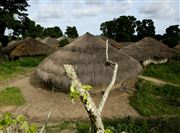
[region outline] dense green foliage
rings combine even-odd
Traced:
[[[66,38],[62,40],[59,42],[60,47],[64,47],[65,45],[69,44],[68,38],[67,40]]]
[[[45,37],[49,36],[53,38],[57,38],[63,36],[63,34],[61,30],[58,26],[54,26],[56,27],[48,27],[44,29],[44,37]]]
[[[176,60],[170,60],[168,63],[164,64],[159,64],[157,65],[151,64],[145,68],[144,73],[143,71],[143,75],[153,77],[164,80],[168,81],[175,84],[179,84],[180,86],[180,62],[179,60],[175,61]]]
[[[121,119],[105,120],[104,122],[106,130],[107,129],[112,129],[110,130],[114,133],[120,133],[124,131],[130,133],[169,133],[167,132],[178,133],[180,130],[179,126],[180,122],[180,119],[178,118],[168,118],[169,117],[165,118],[147,119],[140,118],[142,119],[137,119],[125,118]],[[53,126],[50,126],[46,128],[47,130],[45,131],[50,132],[60,132],[66,129],[73,132],[74,131],[76,131],[78,133],[91,133],[91,125],[89,122],[85,121],[76,121],[72,122],[68,121],[65,121],[61,123],[61,124]]]
[[[35,25],[37,24],[32,20],[30,20],[27,16],[22,22],[22,26],[20,32],[20,34],[24,37],[22,38],[31,37],[35,37],[33,38],[39,37],[43,37],[44,35],[44,28],[39,25]]]
[[[133,16],[120,16],[119,18],[109,21],[107,21],[101,24],[100,29],[103,33],[103,35],[108,37],[117,41],[131,41],[133,38],[133,36],[135,32],[136,22],[136,18]]]
[[[163,42],[167,44],[169,47],[173,47],[177,45],[180,41],[180,32],[179,25],[174,25],[170,26],[166,29],[166,33],[163,36],[158,34],[157,36],[155,33],[155,28],[153,20],[149,19],[143,19],[142,21],[138,20],[133,16],[120,16],[119,18],[115,18],[115,19],[103,22],[100,26],[100,30],[102,31],[102,35],[106,36],[119,42],[128,41],[137,41],[145,37],[151,37],[155,38],[159,40],[163,40]],[[137,35],[135,35],[135,33],[136,31]]]
[[[137,26],[136,30],[137,32],[138,39],[141,39],[148,36],[149,37],[154,37],[155,35],[155,29],[154,22],[150,19],[146,19],[142,20],[142,21],[143,22],[139,21],[136,22]]]
[[[31,124],[27,122],[26,118],[22,115],[20,115],[15,118],[13,118],[11,114],[7,113],[5,114],[1,117],[0,118],[0,132],[2,131],[6,133],[8,132],[15,133],[15,132],[20,133],[20,132],[27,133],[37,133],[37,125],[35,124]]]
[[[180,30],[179,25],[171,25],[173,26],[169,26],[166,30],[166,32],[163,36],[163,42],[165,43],[170,47],[175,47],[180,41]]]
[[[168,85],[159,86],[152,83],[153,82],[146,81],[142,79],[139,79],[136,84],[136,89],[137,89],[134,95],[134,96],[131,97],[130,102],[130,103],[141,115],[146,116],[158,116],[169,115],[180,116],[180,87],[176,86]]]
[[[0,92],[0,106],[9,106],[7,105],[17,106],[21,105],[25,103],[25,100],[19,88],[17,87],[8,87],[6,88],[1,91]]]
[[[66,37],[75,38],[79,36],[77,30],[75,26],[72,27],[68,26],[67,26],[65,34],[68,36]]]
[[[44,58],[44,56],[40,56],[38,57],[25,57],[21,58],[18,60],[13,61],[12,59],[12,61],[8,61],[4,62],[1,64],[0,65],[0,72],[1,72],[0,76],[0,80],[3,80],[11,77],[18,74],[21,74],[27,71],[32,70],[32,68],[36,67]]]
[[[18,30],[21,26],[21,21],[28,15],[24,12],[26,11],[26,7],[28,6],[27,0],[1,0],[0,3],[0,19],[1,17],[0,22],[0,39],[4,47],[5,45],[6,47],[8,40],[8,38],[4,35],[6,28],[12,29],[14,30],[14,34],[17,34],[18,32]],[[17,15],[16,17],[14,16],[15,14]],[[17,18],[19,19],[16,19]]]

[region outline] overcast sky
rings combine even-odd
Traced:
[[[96,35],[101,33],[100,29],[100,25],[102,22],[116,18],[122,15],[131,15],[135,16],[138,20],[147,19],[153,19],[156,29],[156,33],[164,33],[166,28],[171,25],[180,24],[180,0],[29,0],[28,2],[30,6],[28,10],[29,17],[36,22],[44,27],[59,26],[64,33],[66,26],[76,26],[78,31],[80,35],[84,34],[85,32],[89,32]]]

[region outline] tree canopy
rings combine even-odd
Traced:
[[[0,19],[1,17],[0,22],[0,40],[2,43],[4,47],[7,43],[7,37],[4,35],[6,28],[11,29],[13,29],[15,34],[16,32],[16,31],[21,24],[20,25],[21,21],[28,15],[25,12],[27,11],[26,7],[28,6],[27,0],[1,0],[0,3]]]
[[[44,33],[45,38],[46,37],[49,36],[55,38],[57,38],[63,36],[63,34],[61,30],[58,26],[54,26],[56,27],[49,27],[45,28]]]
[[[171,25],[173,26],[169,26],[166,30],[166,32],[163,36],[163,42],[169,46],[169,47],[173,47],[177,45],[180,41],[180,30],[179,25]]]
[[[101,24],[100,29],[103,33],[103,35],[113,39],[117,41],[129,41],[133,39],[133,36],[135,32],[136,22],[136,18],[133,16],[120,16],[119,18],[109,21],[107,21]]]
[[[65,34],[69,37],[71,38],[75,38],[79,36],[77,30],[75,26],[71,27],[72,26],[67,26]]]
[[[136,30],[137,32],[138,39],[141,39],[148,36],[151,37],[155,37],[155,29],[154,22],[150,19],[143,19],[145,20],[139,21],[139,20],[136,22],[137,26]]]

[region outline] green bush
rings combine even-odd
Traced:
[[[67,38],[65,38],[59,42],[60,47],[64,47],[65,45],[69,44],[69,42]]]
[[[5,132],[5,133],[9,132],[16,133],[14,132],[21,133],[19,132],[28,133],[37,133],[37,125],[35,124],[29,124],[26,119],[23,115],[20,115],[15,118],[13,118],[11,114],[7,113],[5,114],[1,117],[0,118],[0,132]]]
[[[111,133],[120,133],[124,131],[124,132],[131,133],[179,133],[180,129],[179,124],[180,124],[180,120],[179,117],[169,117],[151,118],[141,118],[135,119],[128,117],[127,118],[123,118],[109,119],[104,120],[103,122],[105,126],[105,129],[109,129],[113,132]],[[71,121],[67,122],[68,121],[64,122],[59,125],[49,127],[45,128],[47,129],[46,132],[60,132],[65,129],[73,130],[77,132],[78,133],[93,133],[90,122],[86,121]]]

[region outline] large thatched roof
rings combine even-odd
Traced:
[[[47,37],[42,40],[41,41],[41,42],[46,44],[49,45],[59,45],[59,43],[55,38],[49,37]]]
[[[107,87],[107,85],[110,81],[113,73],[113,67],[111,66],[106,66],[105,63],[106,62],[105,53],[106,48],[105,47],[105,41],[88,33],[86,33],[86,34],[82,36],[77,38],[76,40],[55,52],[44,60],[37,68],[36,71],[36,75],[43,81],[47,83],[51,83],[55,86],[59,88],[64,91],[68,91],[69,87],[69,81],[65,73],[64,69],[63,64],[70,64],[74,65],[75,71],[77,72],[78,76],[82,82],[82,83],[91,85],[96,88],[100,88]],[[137,75],[141,70],[142,69],[140,64],[136,60],[124,53],[123,53],[111,46],[109,46],[109,58],[113,61],[114,61],[118,62],[119,66],[119,68],[117,76],[116,85],[121,82],[126,80],[137,76]],[[64,88],[65,90],[61,89]]]
[[[170,58],[174,56],[175,54],[174,50],[171,49],[165,45],[161,42],[153,38],[149,37],[146,37],[141,40],[135,43],[122,48],[122,49],[119,50],[123,52],[124,52],[131,56],[132,57],[140,61],[145,61],[149,59],[159,59]]]
[[[105,36],[98,36],[105,41],[106,41],[108,38],[109,44],[118,49],[122,49],[120,48],[124,47],[122,44],[112,39]]]
[[[43,55],[49,54],[53,52],[53,49],[51,47],[36,40],[33,38],[29,37],[24,40],[17,42],[7,47],[2,50],[4,52],[2,53],[8,54],[10,58],[25,56]]]

